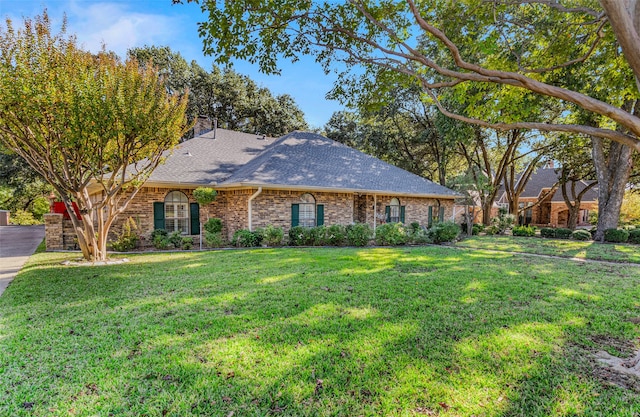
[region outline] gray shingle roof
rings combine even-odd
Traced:
[[[260,141],[259,136],[217,129],[216,140],[211,132],[183,143],[152,175],[149,181],[167,183],[215,184],[218,188],[244,186],[267,186],[300,189],[317,189],[372,192],[452,198],[459,196],[456,192],[349,147],[317,134],[306,132],[295,131],[276,140],[269,138]]]
[[[538,198],[542,190],[551,188],[558,180],[560,174],[558,169],[554,168],[538,168],[531,176],[526,185],[524,190],[520,196],[522,198]],[[583,202],[597,200],[597,185],[586,192],[582,199]],[[557,202],[564,202],[562,191],[558,188],[552,197],[552,201]],[[576,192],[578,193],[582,191],[590,182],[579,181],[576,185]],[[501,192],[504,192],[504,186],[501,186]],[[570,189],[570,185],[568,185],[568,192]]]

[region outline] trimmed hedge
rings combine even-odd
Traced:
[[[231,243],[233,246],[240,247],[256,247],[260,246],[263,239],[262,231],[257,230],[253,232],[246,229],[242,229],[236,231],[233,236]]]
[[[578,229],[573,232],[571,236],[572,239],[575,240],[583,241],[587,241],[592,239],[591,233],[589,231],[582,229]]]
[[[629,231],[629,236],[628,241],[629,243],[640,244],[640,229],[636,228],[636,229]]]
[[[433,242],[437,244],[442,243],[455,241],[460,234],[461,233],[461,229],[459,225],[454,222],[449,221],[445,222],[440,222],[433,225],[429,230],[429,236]]]
[[[571,236],[573,232],[571,229],[563,228],[556,228],[555,231],[555,237],[561,239],[569,239]]]
[[[625,230],[619,229],[606,229],[604,235],[604,239],[606,242],[617,243],[626,243],[629,238],[629,232]]]
[[[366,246],[371,238],[373,233],[371,228],[368,224],[362,223],[354,223],[356,224],[346,225],[346,236],[347,244],[351,246]]]
[[[555,238],[556,236],[556,229],[554,228],[542,228],[541,227],[540,232],[541,237],[546,238]]]
[[[515,236],[519,236],[530,237],[535,236],[535,232],[536,228],[532,226],[526,226],[522,225],[524,226],[514,226],[512,229],[512,235]]]
[[[402,223],[387,223],[376,227],[375,240],[376,245],[387,246],[403,245],[407,243],[409,239],[407,231]]]

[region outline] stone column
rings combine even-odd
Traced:
[[[44,215],[45,227],[45,235],[46,249],[47,251],[56,250],[60,250],[64,249],[63,244],[63,215],[58,213],[48,213]]]

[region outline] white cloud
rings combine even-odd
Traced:
[[[68,25],[68,32],[76,34],[79,42],[86,49],[97,53],[105,43],[107,49],[116,52],[119,56],[124,57],[128,48],[146,45],[163,45],[168,43],[176,34],[180,25],[180,18],[165,15],[132,11],[126,3],[82,3],[70,2],[67,9]]]

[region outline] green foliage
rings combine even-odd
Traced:
[[[555,231],[555,237],[561,239],[569,239],[572,235],[573,230],[565,228],[556,228]]]
[[[199,204],[203,205],[207,205],[213,202],[217,196],[217,192],[215,189],[207,187],[197,187],[193,192],[193,197]]]
[[[444,243],[453,242],[457,239],[461,232],[461,229],[459,225],[451,221],[447,221],[443,222],[439,222],[433,225],[429,230],[429,235],[432,241],[437,244]]]
[[[629,230],[629,234],[628,241],[629,243],[640,244],[640,229],[638,228],[635,229],[630,231]]]
[[[540,236],[544,238],[555,238],[556,236],[556,229],[554,228],[541,228],[540,231]]]
[[[111,248],[116,251],[120,252],[124,252],[129,251],[135,249],[139,241],[138,228],[137,224],[133,218],[129,217],[123,225],[121,233],[117,237],[116,239],[110,242]]]
[[[124,196],[139,187],[161,161],[165,152],[177,144],[187,126],[185,122],[186,96],[169,95],[153,67],[141,68],[135,59],[123,62],[114,54],[103,51],[94,53],[80,49],[76,37],[65,33],[66,24],[60,33],[53,34],[48,15],[44,11],[41,16],[25,20],[21,27],[15,28],[9,18],[0,32],[0,124],[0,143],[25,159],[34,170],[54,186],[65,201],[75,198],[85,219],[83,223],[76,222],[78,243],[86,259],[105,260],[108,230],[118,212],[125,208],[128,201]],[[86,228],[89,218],[98,219],[97,213],[109,206],[107,214],[95,228]],[[90,184],[97,189],[89,196],[87,189]],[[126,169],[136,162],[136,170]]]
[[[307,244],[306,232],[305,227],[299,226],[294,226],[289,229],[288,236],[289,236],[288,243],[291,246],[303,246]]]
[[[535,234],[536,228],[532,226],[514,226],[512,229],[512,235],[515,236],[521,236],[530,237],[535,236]]]
[[[220,247],[224,246],[225,243],[221,233],[220,232],[214,233],[207,231],[205,231],[204,236],[205,242],[207,246],[217,248],[215,247]]]
[[[272,225],[268,225],[263,231],[264,243],[267,245],[272,247],[281,245],[284,237],[284,230],[280,227],[276,227]]]
[[[222,220],[218,218],[211,218],[205,222],[203,226],[204,230],[209,233],[216,234],[221,232],[222,230],[223,225],[222,224]]]
[[[402,223],[387,223],[381,225],[376,228],[375,237],[375,244],[383,246],[390,246],[403,245],[408,242],[410,237]]]
[[[258,247],[262,244],[263,236],[262,231],[258,230],[252,232],[247,229],[242,229],[235,232],[232,239],[231,244],[236,247]]]
[[[321,246],[326,245],[326,226],[316,226],[318,227],[305,228],[305,236],[306,244],[312,246]]]
[[[587,241],[592,239],[591,233],[588,231],[583,229],[579,229],[574,231],[571,235],[571,239],[576,240],[583,241]]]
[[[182,233],[179,231],[174,231],[168,235],[168,240],[170,244],[174,246],[174,248],[180,248],[182,245]]]
[[[487,234],[498,234],[502,235],[510,228],[511,228],[515,221],[515,216],[511,214],[507,214],[505,209],[501,209],[498,216],[491,219],[491,233],[487,230]]]
[[[32,213],[24,210],[18,210],[14,213],[10,213],[10,219],[11,224],[18,225],[34,225],[42,223],[36,219]]]
[[[606,229],[604,235],[604,240],[607,242],[618,243],[622,243],[626,242],[629,238],[629,232],[625,230],[621,229]]]
[[[151,234],[151,239],[153,246],[157,249],[163,250],[168,248],[170,243],[169,240],[169,234],[167,230],[163,229],[155,229]]]
[[[485,230],[485,226],[482,224],[474,224],[472,228],[472,235],[477,235]]]
[[[346,238],[346,230],[344,226],[339,224],[335,224],[328,227],[327,226],[325,238],[327,243],[332,246],[341,246],[345,244]]]
[[[194,242],[192,237],[190,236],[186,236],[182,238],[181,246],[183,250],[189,250],[193,248],[193,246]]]
[[[371,228],[368,224],[364,223],[356,223],[348,225],[345,227],[347,245],[352,246],[366,246],[369,242],[371,238],[373,233]]]

